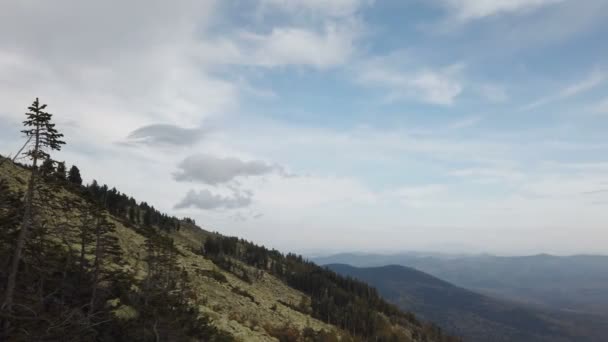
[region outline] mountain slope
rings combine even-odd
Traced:
[[[341,254],[315,259],[318,264],[343,263],[363,267],[380,266],[394,264],[411,267],[466,288],[493,296],[542,306],[548,309],[573,312],[598,314],[608,316],[608,256],[591,255],[557,256],[543,254],[530,256],[512,257],[502,257],[487,255],[460,256],[422,255],[412,253],[391,255],[369,254]]]
[[[494,299],[456,286],[415,269],[396,265],[379,267],[359,268],[342,264],[331,264],[326,266],[341,274],[365,281],[376,287],[385,298],[404,309],[413,311],[425,318],[437,322],[448,331],[459,335],[470,341],[601,341],[605,335],[601,332],[602,322],[587,316],[558,316],[533,309],[528,307]],[[576,328],[584,320],[587,328],[594,328],[594,331]]]
[[[45,284],[41,289],[59,313],[67,313],[65,333],[76,334],[74,326],[84,324],[87,330],[86,338],[77,334],[79,340],[121,340],[129,337],[108,335],[115,334],[114,329],[121,329],[126,334],[136,334],[138,340],[186,340],[176,335],[178,323],[160,311],[170,309],[192,325],[197,315],[227,335],[213,335],[214,340],[263,341],[359,341],[368,340],[443,341],[454,340],[445,336],[434,326],[418,321],[412,314],[404,313],[380,299],[374,290],[362,283],[347,279],[325,270],[294,255],[284,255],[236,238],[230,238],[200,229],[190,220],[173,221],[164,215],[156,215],[152,207],[134,201],[107,187],[89,187],[75,186],[49,176],[45,179],[40,192],[46,194],[39,213],[45,236],[36,232],[36,239],[45,243],[39,248],[28,248],[20,276],[21,281],[32,279]],[[93,206],[101,190],[104,208],[97,216],[114,229],[107,236],[117,244],[116,259],[107,259],[101,269],[110,276],[99,284],[97,311],[107,318],[92,325],[86,307],[70,307],[70,301],[82,301],[73,289],[69,290],[72,279],[81,278],[76,260],[81,249],[85,268],[92,267],[95,247],[82,248],[76,241],[85,235],[87,213],[76,211],[81,205]],[[35,314],[25,311],[17,317],[11,314],[1,316],[12,320],[12,326],[27,327],[27,335],[52,333],[45,322],[55,322],[47,306],[38,306],[37,291],[23,283],[21,301],[31,301]],[[4,186],[0,192],[0,217],[11,212],[4,198],[19,198],[26,186],[30,171],[24,167],[5,162],[0,165],[0,181]],[[8,260],[12,241],[10,235],[2,235],[0,250],[4,260]],[[152,298],[146,294],[154,283],[163,281],[168,293],[156,292]],[[27,270],[37,267],[44,262],[48,275],[43,279]],[[8,266],[4,262],[0,271],[0,279],[4,281]],[[172,303],[153,306],[156,297]],[[93,273],[86,271],[81,277],[88,280]],[[29,324],[38,317],[44,318],[39,323]],[[134,219],[130,213],[144,211]],[[147,307],[153,313],[141,311],[139,307]],[[78,295],[91,296],[88,291]],[[103,329],[111,324],[110,332]],[[49,284],[59,287],[55,291]],[[74,320],[81,315],[84,319]]]

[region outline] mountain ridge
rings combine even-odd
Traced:
[[[599,333],[589,331],[575,326],[585,320],[596,320],[587,323],[586,327],[600,330],[604,321],[599,321],[593,316],[557,316],[534,308],[492,298],[455,285],[415,269],[398,265],[391,265],[376,267],[360,268],[344,264],[328,264],[327,267],[341,274],[365,281],[375,286],[386,299],[405,309],[415,311],[422,317],[439,323],[449,332],[462,336],[469,341],[602,341],[606,330]]]
[[[608,256],[583,254],[568,256],[557,256],[546,254],[508,257],[504,256],[482,255],[455,256],[451,257],[427,256],[409,253],[393,254],[363,254],[345,253],[313,259],[319,264],[342,263],[364,267],[369,267],[396,264],[415,268],[459,286],[496,297],[527,303],[553,310],[585,312],[608,316]]]

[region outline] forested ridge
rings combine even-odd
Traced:
[[[390,322],[396,324],[410,325],[420,329],[419,337],[426,336],[438,340],[450,340],[454,338],[442,336],[441,330],[438,326],[418,321],[413,314],[400,311],[396,306],[388,303],[380,297],[376,289],[362,282],[349,277],[344,277],[326,268],[321,267],[309,261],[305,260],[301,256],[289,253],[284,255],[275,250],[270,250],[236,237],[228,237],[217,235],[206,240],[200,252],[228,271],[248,277],[232,260],[233,258],[259,269],[267,271],[281,279],[290,286],[311,296],[311,304],[300,303],[301,310],[306,310],[310,306],[310,314],[324,322],[338,326],[354,335],[369,338],[376,336],[377,332],[382,329],[381,322],[376,316],[381,314],[389,318]]]
[[[52,122],[52,116],[36,98],[26,115],[24,135],[28,138],[20,164],[14,159],[0,156],[0,280],[3,291],[0,319],[0,340],[21,341],[43,340],[82,341],[232,341],[236,338],[225,329],[218,328],[218,320],[229,308],[231,320],[221,327],[245,324],[238,316],[239,306],[209,304],[215,293],[202,293],[194,284],[212,281],[217,291],[229,288],[231,296],[249,299],[249,304],[268,311],[268,315],[281,315],[287,321],[284,325],[247,321],[246,326],[257,336],[271,336],[281,341],[455,341],[459,339],[444,335],[437,326],[417,320],[412,313],[405,313],[381,299],[376,290],[359,281],[341,276],[293,254],[285,254],[236,238],[206,232],[195,226],[194,220],[166,215],[152,206],[95,181],[85,185],[77,165],[67,170],[66,164],[52,159],[52,154],[66,144]],[[253,294],[263,282],[275,278],[303,294],[299,302],[280,299],[267,309],[261,298]],[[291,317],[310,316],[305,328],[289,323]],[[140,250],[126,250],[130,237],[141,239]],[[194,263],[187,264],[185,260],[204,260],[212,265],[212,269],[201,269]],[[177,241],[184,236],[191,237],[187,244]],[[238,277],[241,287],[226,277]]]

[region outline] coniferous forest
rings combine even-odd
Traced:
[[[56,127],[46,105],[36,99],[28,109],[22,131],[27,142],[22,150],[13,157],[0,157],[0,284],[2,291],[0,318],[0,340],[15,341],[232,341],[236,338],[225,329],[219,329],[208,303],[200,298],[209,298],[214,293],[201,293],[195,285],[203,278],[229,288],[235,298],[248,298],[252,305],[262,306],[261,300],[252,293],[264,278],[276,279],[303,296],[299,302],[279,301],[269,308],[272,315],[280,305],[287,312],[323,323],[326,329],[295,329],[292,325],[272,326],[266,321],[262,333],[283,341],[333,341],[339,337],[344,341],[456,341],[460,339],[444,335],[438,326],[418,320],[412,313],[405,313],[383,300],[375,289],[359,281],[339,275],[293,254],[285,254],[240,239],[202,231],[193,219],[170,216],[113,188],[94,181],[85,185],[79,168],[53,159],[53,155],[69,142]],[[214,266],[209,270],[193,272],[200,265],[183,263],[189,253]],[[194,236],[200,237],[188,244],[178,243],[175,238],[186,229]],[[128,250],[129,236],[143,238],[138,251]],[[251,290],[228,284],[227,276],[233,278]],[[260,332],[259,326],[248,322],[253,331]],[[238,316],[239,307],[235,306],[231,314]]]

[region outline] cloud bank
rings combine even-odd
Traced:
[[[178,171],[174,173],[174,179],[179,182],[197,182],[210,185],[215,185],[227,183],[241,177],[259,176],[283,170],[279,166],[271,165],[259,160],[245,161],[232,157],[223,158],[214,156],[207,154],[198,154],[187,157],[178,166]]]
[[[179,203],[175,205],[175,209],[195,208],[205,210],[228,209],[237,209],[246,207],[250,205],[252,201],[252,193],[248,192],[235,191],[231,195],[225,196],[211,193],[209,190],[204,189],[199,191],[190,190],[186,195]]]

